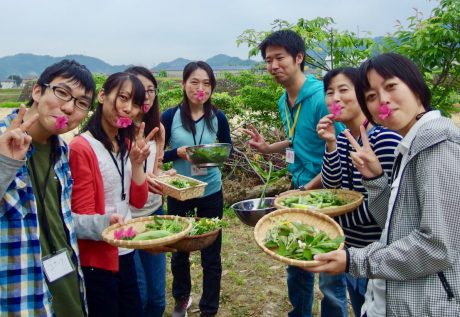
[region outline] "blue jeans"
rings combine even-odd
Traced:
[[[135,267],[137,274],[137,280],[140,293],[143,312],[145,317],[162,317],[166,306],[166,296],[165,292],[166,284],[166,253],[156,254],[152,254],[146,251],[140,250],[136,250],[135,259]],[[164,214],[161,206],[154,214]]]
[[[288,266],[287,271],[287,281],[289,298],[293,308],[288,315],[290,317],[312,317],[312,310],[314,298],[314,274],[303,270],[294,266]],[[348,317],[345,274],[333,275],[329,275],[324,273],[320,273],[319,278],[319,287],[324,296],[321,302],[321,317]]]
[[[365,299],[365,294],[367,289],[368,279],[364,278],[355,278],[349,274],[346,274],[346,280],[348,292],[355,316],[357,317],[361,316],[361,308],[364,303]]]

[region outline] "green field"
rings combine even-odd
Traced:
[[[0,104],[6,102],[17,102],[18,99],[21,93],[22,89],[21,88],[19,89],[0,89]]]

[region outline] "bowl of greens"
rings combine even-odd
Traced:
[[[207,144],[203,145],[191,146],[186,148],[186,152],[189,159],[191,160],[192,164],[196,165],[199,167],[211,167],[218,166],[225,162],[229,156],[232,148],[232,145],[228,143],[216,143],[212,144]]]
[[[260,198],[246,200],[235,203],[231,207],[234,211],[238,218],[244,223],[249,226],[255,226],[260,219],[267,214],[275,210],[274,204],[275,198],[273,197],[266,197],[261,200]]]

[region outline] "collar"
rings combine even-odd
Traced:
[[[409,131],[407,135],[402,139],[400,143],[397,147],[395,153],[396,157],[400,152],[404,157],[409,151],[409,149],[417,134],[422,125],[430,121],[441,117],[440,111],[436,110],[432,110],[423,115],[420,119],[416,121],[416,122]]]

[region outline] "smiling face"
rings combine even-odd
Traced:
[[[417,115],[425,111],[425,110],[420,100],[407,85],[407,84],[397,77],[393,77],[385,79],[373,69],[368,72],[368,78],[370,89],[364,93],[367,106],[374,120],[383,125],[398,132],[404,137],[417,120]],[[382,114],[382,109],[385,109],[387,114],[383,120],[378,117]]]
[[[52,135],[65,133],[72,130],[77,127],[80,122],[86,117],[87,112],[75,106],[75,100],[64,101],[57,97],[51,88],[37,84],[35,84],[32,90],[32,95],[33,103],[31,107],[31,112],[36,112],[40,115],[38,121],[33,127],[31,133],[36,135],[38,140],[46,140]],[[48,84],[52,87],[58,87],[58,89],[63,89],[76,98],[83,102],[91,103],[92,97],[92,93],[86,93],[83,87],[73,80],[60,77],[56,77]]]
[[[119,128],[117,121],[121,118],[128,118],[132,120],[141,112],[141,105],[137,105],[133,103],[133,85],[130,80],[126,80],[107,93],[102,89],[98,96],[98,100],[102,107],[102,118],[101,123],[104,130],[108,133]]]
[[[137,75],[137,77],[142,83],[144,87],[146,93],[145,96],[146,97],[143,105],[142,110],[145,114],[149,111],[153,104],[156,97],[156,88],[153,82],[146,77],[142,75]]]
[[[361,109],[357,100],[355,92],[354,85],[350,79],[343,74],[338,74],[330,80],[329,86],[326,91],[326,103],[330,111],[330,113],[334,103],[338,106],[335,106],[340,109],[339,114],[334,118],[336,121],[345,122],[351,121],[357,117],[362,115]]]
[[[271,74],[278,83],[285,87],[289,85],[296,77],[300,73],[302,73],[300,69],[300,65],[303,61],[303,57],[302,53],[297,54],[296,58],[293,58],[287,51],[284,47],[278,46],[267,46],[265,53],[266,54],[265,59],[267,67],[267,71]]]
[[[182,87],[191,105],[202,105],[211,97],[212,91],[212,87],[210,79],[208,73],[204,69],[198,68],[192,72],[185,82],[182,82]]]

